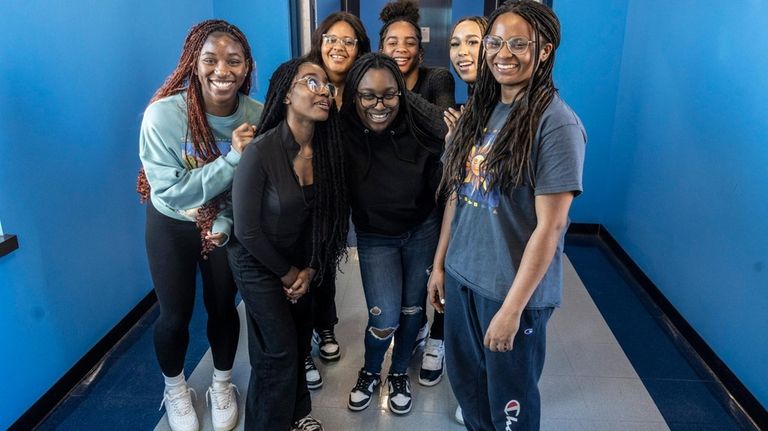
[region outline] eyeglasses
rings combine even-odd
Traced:
[[[323,90],[327,90],[327,91],[331,98],[335,98],[338,92],[337,88],[334,84],[330,83],[321,83],[315,78],[310,76],[306,76],[295,81],[294,84],[299,83],[304,83],[311,92],[318,95],[324,95]]]
[[[505,40],[498,36],[492,35],[488,35],[483,38],[483,43],[486,53],[490,54],[494,54],[500,51],[505,43],[512,54],[517,55],[522,55],[527,51],[530,44],[535,42],[523,37],[515,37]]]
[[[361,105],[364,108],[371,108],[376,106],[380,102],[387,107],[392,107],[396,106],[399,102],[399,97],[402,93],[398,91],[393,93],[387,93],[382,96],[377,96],[371,93],[357,93],[358,98],[360,99]]]
[[[322,36],[323,44],[331,45],[340,44],[342,47],[351,49],[355,47],[359,39],[345,38],[340,38],[334,35],[324,34]]]

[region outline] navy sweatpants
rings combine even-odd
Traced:
[[[491,320],[503,304],[481,296],[446,273],[445,282],[445,333],[446,367],[453,391],[462,409],[466,428],[471,431],[510,431],[539,429],[541,404],[538,383],[544,365],[546,341],[546,324],[554,308],[536,309],[525,309],[521,316],[519,329],[515,337],[513,350],[509,352],[492,352],[484,347],[483,340]]]

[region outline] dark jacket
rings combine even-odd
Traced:
[[[281,278],[293,265],[300,269],[313,265],[309,262],[312,246],[312,236],[313,186],[301,187],[293,168],[293,162],[300,148],[284,120],[280,125],[255,138],[244,150],[238,167],[235,172],[232,189],[235,237],[259,263]]]
[[[427,101],[435,105],[444,110],[455,105],[455,84],[453,76],[446,68],[420,66],[418,79],[412,91],[420,95]]]
[[[398,115],[388,129],[378,134],[366,128],[359,118],[353,105],[342,107],[342,122],[344,131],[345,167],[353,221],[358,231],[393,236],[405,233],[423,222],[435,208],[435,194],[442,172],[440,160],[443,148],[443,140],[447,129],[442,120],[442,111],[415,94],[407,92],[403,97]],[[414,121],[412,126],[408,120],[409,111]],[[408,103],[408,107],[404,109],[403,103]]]

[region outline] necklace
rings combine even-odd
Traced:
[[[301,148],[297,154],[297,156],[303,159],[308,160],[312,160],[313,156],[313,154],[311,154],[308,156],[302,155],[301,150]]]

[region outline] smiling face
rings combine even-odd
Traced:
[[[512,54],[507,45],[506,41],[512,38],[524,38],[530,41],[534,41],[535,37],[532,27],[525,19],[515,13],[509,12],[500,15],[491,25],[489,35],[497,36],[505,41],[498,52],[491,53],[486,50],[485,60],[495,79],[501,85],[502,97],[502,102],[511,103],[524,87],[534,72],[535,44],[531,42],[522,54]],[[552,44],[541,40],[542,50],[538,53],[540,61],[546,61],[552,49]]]
[[[242,45],[224,32],[214,32],[206,39],[197,62],[195,73],[200,84],[206,112],[213,115],[222,116],[230,115],[234,109],[238,91],[243,84],[249,69]]]
[[[399,111],[400,96],[391,97],[401,91],[393,74],[387,69],[369,69],[363,76],[359,83],[355,100],[356,111],[363,124],[369,129],[377,133],[381,133],[389,127],[395,119]],[[377,97],[375,101],[365,101],[372,96]]]
[[[355,40],[357,37],[351,25],[344,21],[338,21],[329,28],[326,35],[335,37],[338,41],[333,44],[323,42],[321,49],[321,54],[323,63],[329,74],[336,75],[342,80],[351,67],[358,54],[357,44],[353,47],[346,47],[343,42],[345,40]]]
[[[311,63],[303,63],[299,67],[296,75],[293,80],[293,84],[286,95],[284,102],[287,106],[287,116],[295,118],[299,120],[315,122],[327,120],[330,111],[331,101],[328,89],[322,86],[328,82],[327,76],[323,69],[318,65]],[[310,78],[314,80],[321,85],[315,92],[311,91],[308,82]]]
[[[411,23],[404,21],[400,21],[390,24],[385,35],[381,49],[382,53],[393,58],[397,64],[402,74],[407,76],[418,68],[421,54],[418,39],[417,30]]]
[[[478,58],[482,37],[482,31],[479,25],[475,22],[471,20],[465,20],[457,25],[454,30],[450,40],[450,59],[454,68],[462,80],[468,83],[474,83],[477,77],[478,63]]]

